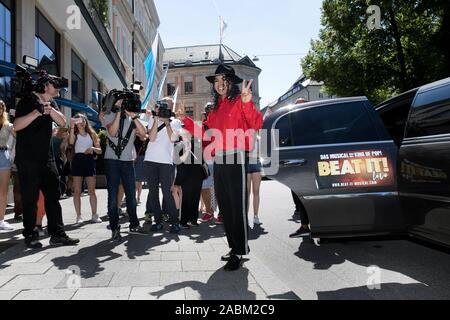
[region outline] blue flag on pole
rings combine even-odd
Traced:
[[[142,104],[142,109],[147,109],[147,108],[152,91],[155,78],[156,69],[158,57],[159,34],[157,34],[154,41],[149,53],[145,61],[144,62],[144,66],[146,74],[147,82],[147,88],[145,98]]]

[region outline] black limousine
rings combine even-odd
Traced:
[[[374,107],[366,97],[347,98],[312,102],[284,108],[273,113],[264,121],[264,129],[270,130],[267,155],[263,159],[264,166],[278,167],[277,173],[266,173],[270,179],[278,181],[292,189],[301,199],[310,219],[312,236],[316,238],[328,238],[401,234],[413,236],[450,246],[450,78],[410,91]]]

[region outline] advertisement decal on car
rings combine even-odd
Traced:
[[[355,151],[343,153],[327,154],[322,154],[317,164],[317,184],[320,189],[353,188],[378,187],[383,186],[392,186],[395,182],[393,163],[385,153],[381,150],[373,150],[369,151]]]

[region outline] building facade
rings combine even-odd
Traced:
[[[259,110],[260,105],[259,86],[259,77],[261,70],[254,64],[250,58],[241,56],[225,45],[209,45],[207,46],[196,46],[173,48],[169,48],[165,50],[164,59],[164,65],[169,69],[164,92],[165,96],[172,96],[178,87],[178,100],[185,103],[187,114],[193,117],[196,121],[200,121],[202,117],[206,103],[212,102],[212,85],[206,80],[206,76],[214,74],[219,63],[230,64],[235,70],[238,76],[247,80],[253,79],[253,91],[255,104]]]
[[[303,74],[289,89],[286,93],[268,106],[263,110],[270,108],[274,112],[280,109],[289,105],[294,105],[297,100],[302,99],[309,102],[314,101],[337,98],[334,96],[324,93],[324,83],[316,81],[306,78]]]
[[[153,0],[109,0],[111,9],[109,15],[108,30],[118,53],[121,58],[126,70],[126,76],[127,83],[131,83],[135,81],[142,81],[144,88],[148,86],[144,66],[144,62],[157,35],[160,22],[156,7]],[[158,63],[155,77],[155,83],[159,83],[162,75],[162,63]],[[163,43],[159,37],[158,54],[158,61],[162,62],[164,51]],[[153,90],[152,97],[156,97],[156,90]],[[145,88],[141,94],[142,98],[145,96]]]
[[[49,73],[69,79],[69,91],[63,94],[63,98],[74,103],[63,109],[67,117],[72,116],[76,104],[89,106],[98,111],[101,95],[114,88],[121,89],[128,86],[139,74],[139,78],[146,86],[143,68],[143,61],[150,48],[160,22],[153,1],[133,0],[124,1],[112,0],[95,1],[87,0],[0,0],[0,64],[7,67],[11,64],[21,64],[23,55],[35,57],[39,60],[39,68],[46,69]],[[10,91],[10,75],[0,72],[0,99],[6,100],[9,108],[15,106]],[[160,78],[161,66],[155,82]]]

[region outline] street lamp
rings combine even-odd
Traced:
[[[260,61],[260,57],[267,57],[284,56],[304,56],[308,54],[306,53],[279,53],[275,54],[258,54],[254,56],[253,61],[256,62]]]

